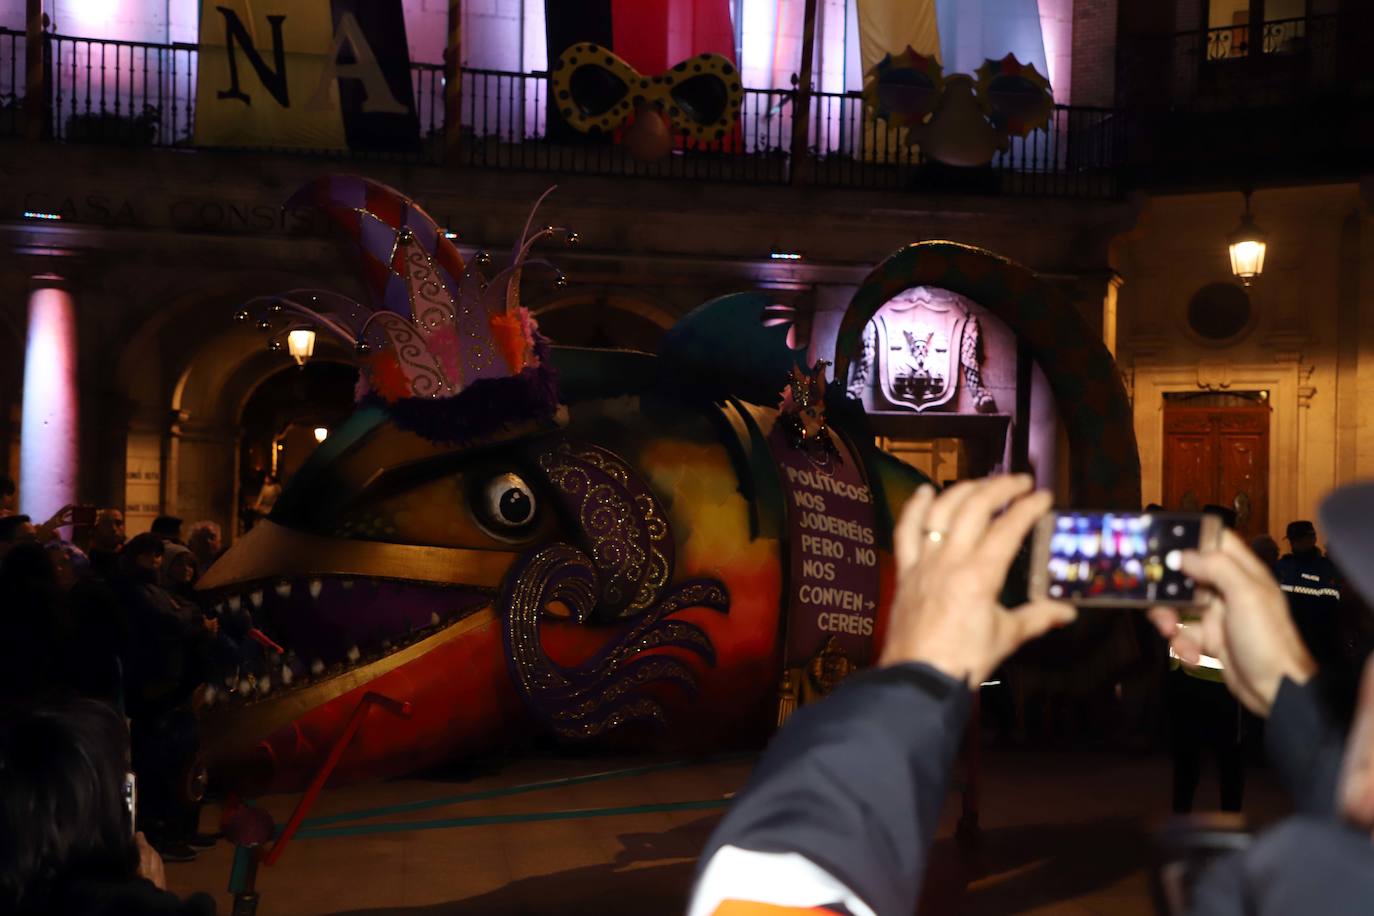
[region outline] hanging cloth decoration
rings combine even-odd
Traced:
[[[917,54],[931,58],[938,62],[941,58],[940,37],[935,0],[857,0],[857,18],[863,74],[870,74],[886,56],[896,54],[909,47]]]

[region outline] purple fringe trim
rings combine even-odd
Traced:
[[[478,380],[455,396],[435,399],[407,397],[390,403],[374,393],[368,393],[358,400],[359,406],[376,406],[382,408],[397,426],[439,444],[464,444],[508,428],[551,417],[556,413],[559,403],[556,372],[551,364],[548,340],[537,334],[534,349],[539,365],[511,377]]]

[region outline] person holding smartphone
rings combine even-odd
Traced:
[[[1248,710],[1268,720],[1265,737],[1270,759],[1296,804],[1298,813],[1260,835],[1245,852],[1233,854],[1212,865],[1193,889],[1190,913],[1212,916],[1306,912],[1329,914],[1366,913],[1374,896],[1374,670],[1374,661],[1367,662],[1349,743],[1329,712],[1322,676],[1288,612],[1287,602],[1265,565],[1230,531],[1216,551],[1185,556],[1185,568],[1201,581],[1210,583],[1215,593],[1197,625],[1185,625],[1175,609],[1156,608],[1149,615],[1180,657],[1195,661],[1206,655],[1221,660],[1224,683]],[[1344,566],[1366,600],[1374,597],[1374,572],[1366,562],[1374,535],[1366,520],[1374,509],[1374,483],[1339,489],[1324,501],[1322,513],[1333,533],[1331,544],[1343,543],[1350,563]]]
[[[214,916],[214,898],[198,893],[184,900],[166,891],[163,862],[141,834],[134,831],[127,770],[128,736],[123,720],[108,706],[96,701],[82,700],[65,703],[39,703],[0,708],[0,873],[0,912],[22,916],[110,916],[135,913],[141,916]]]
[[[777,735],[701,856],[689,916],[724,916],[771,907],[774,914],[823,908],[854,915],[915,912],[925,863],[970,703],[971,690],[1018,646],[1075,618],[1073,606],[1040,598],[1009,612],[998,600],[998,590],[1027,533],[1050,506],[1047,494],[1031,494],[1029,477],[1001,477],[956,485],[938,496],[924,487],[909,502],[893,535],[898,583],[879,665],[794,715]],[[1323,707],[1319,678],[1272,574],[1232,531],[1224,531],[1214,548],[1180,551],[1174,561],[1191,581],[1208,588],[1196,626],[1183,626],[1178,605],[1153,608],[1149,616],[1182,659],[1197,665],[1204,655],[1220,660],[1224,683],[1247,709],[1270,720],[1266,736],[1271,758],[1293,793],[1300,814],[1260,836],[1247,851],[1223,857],[1202,875],[1188,912],[1197,916],[1368,913],[1374,891],[1374,663],[1367,667],[1350,746]],[[1332,553],[1364,597],[1374,600],[1374,525],[1374,483],[1340,490],[1326,500],[1322,515]]]
[[[854,915],[914,913],[928,852],[974,691],[1019,646],[1076,618],[1076,609],[1064,602],[1040,598],[1009,611],[999,599],[1003,583],[1028,533],[1052,503],[1048,493],[1032,493],[1032,478],[1022,474],[958,483],[938,495],[925,485],[909,501],[893,534],[898,579],[884,646],[876,668],[850,678],[830,696],[795,713],[777,736],[710,840],[701,858],[689,916],[745,912],[753,904],[800,908],[839,907]]]

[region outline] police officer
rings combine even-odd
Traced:
[[[1239,703],[1226,687],[1221,662],[1214,658],[1199,659],[1200,664],[1190,664],[1173,655],[1166,691],[1169,704],[1173,766],[1173,812],[1179,814],[1191,812],[1201,773],[1203,750],[1210,749],[1215,756],[1221,811],[1241,812],[1244,792],[1244,766],[1243,745],[1245,720]],[[1209,503],[1202,511],[1220,518],[1225,529],[1235,529],[1236,519],[1234,509]]]
[[[1344,660],[1341,644],[1340,615],[1341,595],[1338,573],[1334,565],[1317,546],[1317,533],[1312,521],[1300,520],[1287,524],[1286,536],[1291,552],[1280,558],[1277,569],[1280,586],[1288,600],[1290,612],[1307,647],[1321,668],[1330,670],[1340,667]]]

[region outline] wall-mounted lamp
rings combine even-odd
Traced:
[[[313,354],[316,337],[315,329],[308,328],[297,328],[290,331],[287,336],[288,351],[299,366],[303,367]]]

